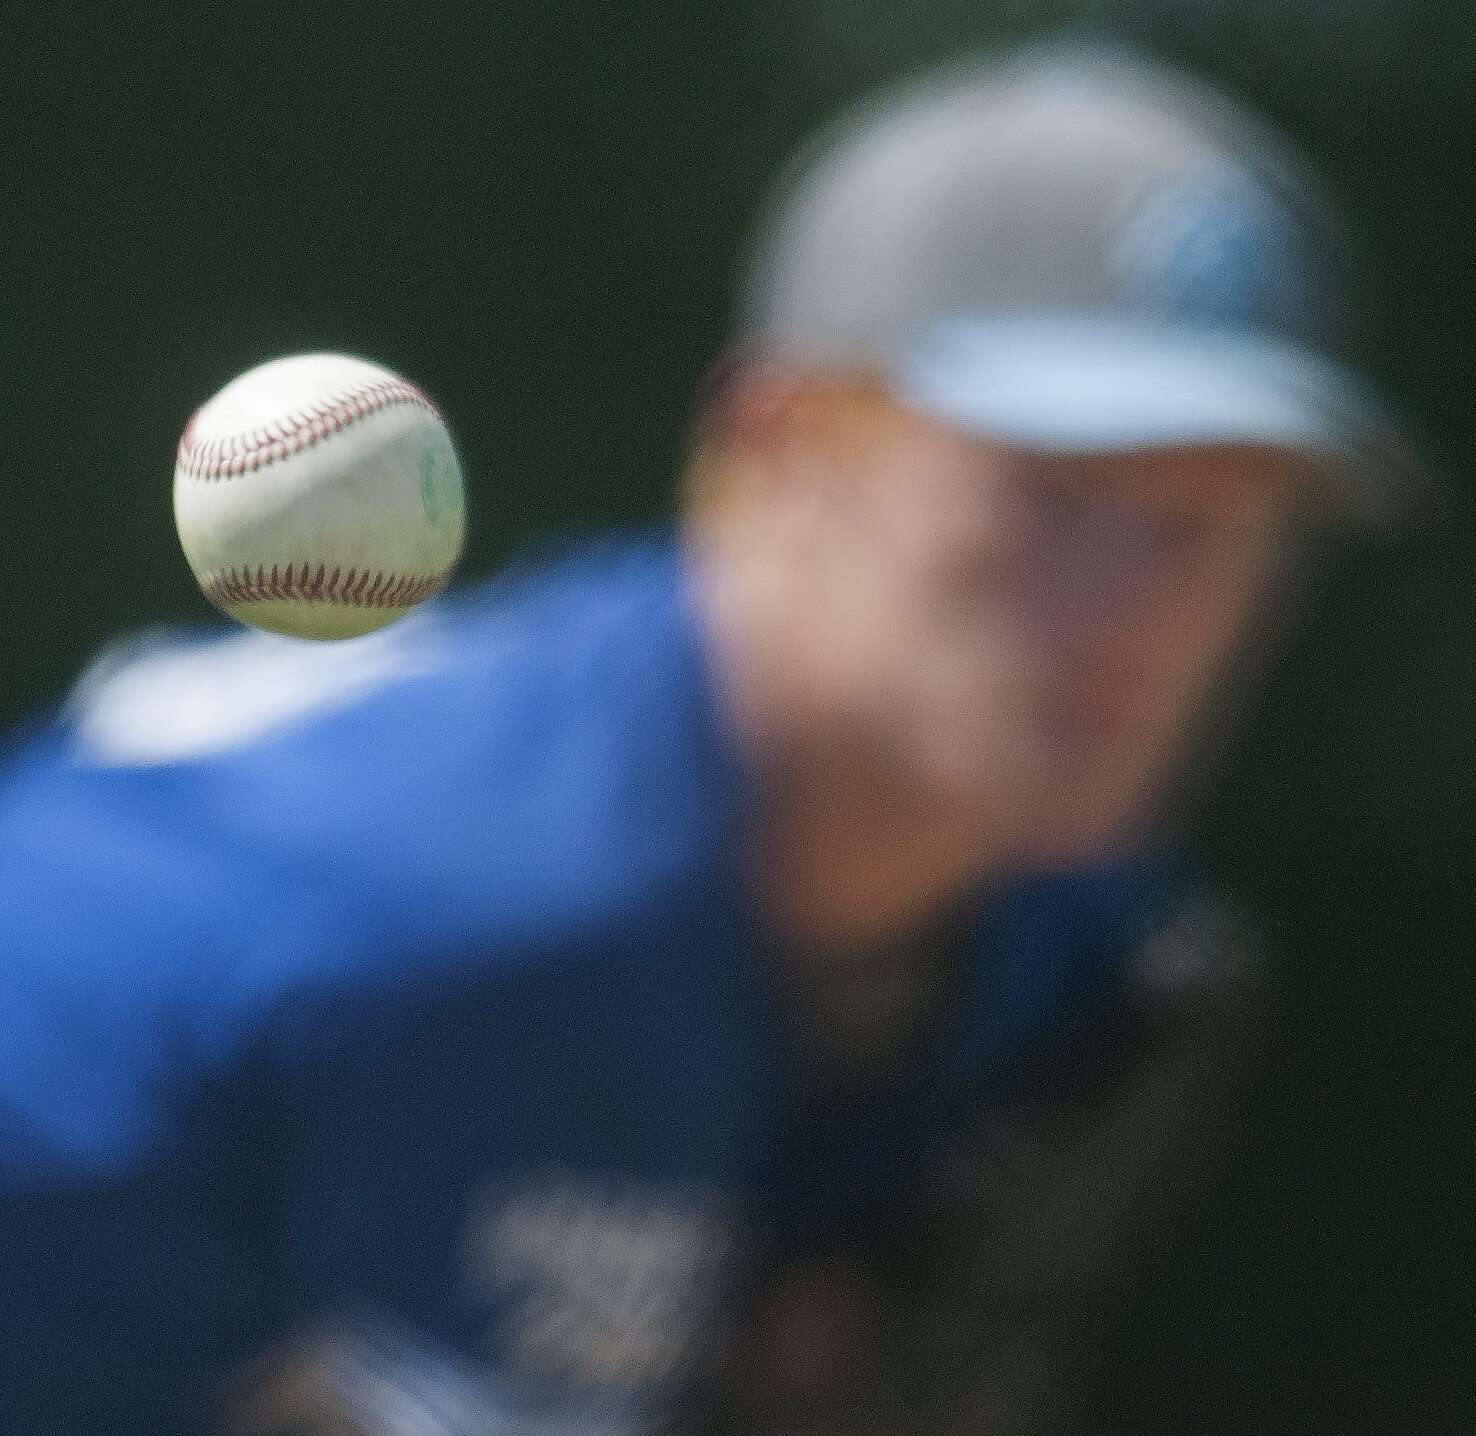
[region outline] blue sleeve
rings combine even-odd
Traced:
[[[212,1031],[208,974],[220,975],[232,953],[231,935],[252,931],[241,886],[225,856],[191,848],[159,813],[150,821],[121,801],[115,774],[68,781],[53,739],[21,756],[0,793],[0,1135],[0,1349],[7,1353],[0,1381],[0,1430],[162,1432],[204,1430],[216,1374],[232,1353],[252,1347],[286,1315],[287,1291],[274,1280],[263,1207],[273,1186],[270,1155],[263,1142],[220,1140],[232,1124],[249,1137],[250,1104],[238,1090],[235,1112],[211,1111],[211,1075],[227,1062],[223,1031]],[[206,1153],[203,1134],[214,1131],[217,1151]]]
[[[221,1375],[242,1352],[256,1350],[289,1317],[285,1294],[273,1287],[271,1266],[244,1213],[229,1207],[244,1189],[219,1174],[213,1188],[192,1168],[144,1162],[112,1173],[79,1174],[38,1191],[8,1193],[0,1199],[4,1249],[0,1256],[0,1334],[7,1356],[0,1384],[0,1423],[9,1431],[147,1433],[197,1432],[213,1428]]]
[[[296,1143],[315,1141],[310,1099],[281,1043],[318,1040],[292,1023],[308,1006],[334,1020],[334,994],[360,992],[448,961],[514,964],[533,949],[579,951],[581,925],[661,885],[710,820],[689,674],[679,661],[669,583],[636,562],[631,578],[536,590],[526,601],[472,601],[453,622],[429,614],[352,644],[312,646],[238,632],[204,642],[166,639],[102,664],[54,726],[0,769],[0,1287],[0,1431],[137,1434],[202,1430],[223,1373],[291,1323],[305,1306],[300,1252],[289,1249]],[[611,1004],[570,993],[569,1020],[593,1024]],[[426,1110],[438,1070],[427,1038]],[[392,1084],[393,1042],[377,1080]],[[341,1123],[352,1122],[353,1073]]]

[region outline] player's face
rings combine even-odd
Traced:
[[[851,596],[833,641],[854,660],[850,698],[922,783],[955,800],[975,801],[999,831],[1003,856],[1015,862],[1055,861],[1090,853],[1134,821],[1183,756],[1231,658],[1239,651],[1286,557],[1297,475],[1290,457],[1254,448],[1189,449],[1088,457],[1047,456],[984,443],[883,400],[841,450],[848,473],[829,493],[834,573]]]

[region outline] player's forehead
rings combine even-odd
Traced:
[[[1275,447],[1255,445],[1213,445],[1077,454],[1002,447],[998,467],[1016,483],[1034,492],[1086,502],[1097,500],[1164,512],[1227,518],[1250,517],[1292,506],[1309,482],[1308,462],[1301,456]]]
[[[1045,498],[1057,497],[1085,503],[1094,499],[1170,512],[1231,517],[1302,505],[1317,485],[1317,464],[1307,456],[1275,445],[1232,443],[1144,447],[1139,449],[1068,452],[1018,445],[1000,437],[973,433],[917,410],[877,386],[858,395],[860,404],[876,415],[884,415],[896,441],[890,448],[891,466],[900,477],[916,476],[915,464],[926,462],[931,454],[968,456],[967,472],[987,489],[1006,488]]]

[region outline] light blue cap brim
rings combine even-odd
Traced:
[[[1178,446],[1261,444],[1324,459],[1355,508],[1386,513],[1417,476],[1418,461],[1390,423],[1376,394],[1357,377],[1318,354],[1260,333],[1109,318],[965,316],[938,321],[897,362],[893,376],[900,397],[913,406],[972,432],[1028,448],[1065,453],[1117,452]]]

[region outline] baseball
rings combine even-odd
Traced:
[[[183,550],[206,598],[229,615],[256,627],[305,638],[346,638],[381,627],[442,588],[462,551],[464,520],[461,470],[446,429],[434,406],[414,385],[365,360],[334,354],[306,354],[267,362],[236,378],[193,414],[180,441],[174,480],[174,514]]]

